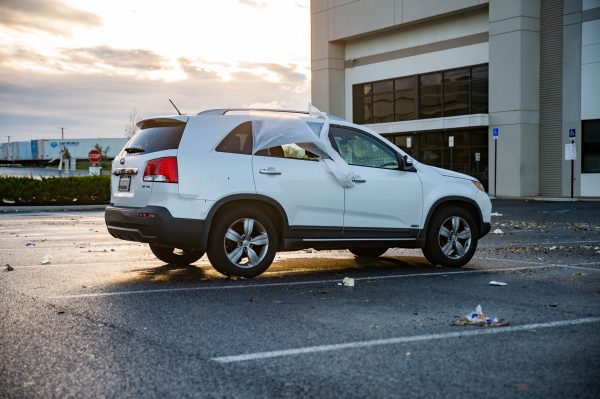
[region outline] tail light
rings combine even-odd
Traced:
[[[150,182],[159,182],[178,183],[178,178],[177,157],[164,157],[148,161],[144,170],[143,181]]]

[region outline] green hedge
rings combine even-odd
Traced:
[[[110,175],[100,176],[64,177],[53,177],[38,179],[18,177],[0,177],[0,205],[62,205],[85,204],[108,204],[110,199]]]

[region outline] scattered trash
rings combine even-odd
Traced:
[[[36,245],[33,243],[29,242],[24,246],[29,247],[33,247]]]
[[[556,250],[557,248],[557,246],[552,246],[547,249],[551,250]]]
[[[508,320],[500,319],[494,316],[490,317],[483,314],[482,310],[481,305],[477,305],[475,311],[467,315],[460,319],[453,321],[450,325],[455,326],[474,325],[486,327],[495,327],[508,326],[509,324]]]
[[[64,311],[57,311],[57,314],[63,314],[66,312]]]
[[[558,304],[554,303],[549,304],[550,307],[558,307]]]
[[[503,216],[503,214],[497,212],[493,212],[492,214],[491,212],[491,216]]]
[[[354,287],[354,280],[353,278],[345,277],[342,281],[341,285],[348,287]]]
[[[504,234],[504,232],[500,229],[495,229],[493,232],[493,234]]]
[[[52,257],[51,255],[47,255],[43,257],[41,263],[43,265],[50,264],[51,262]]]
[[[408,356],[406,357],[411,356],[411,352],[409,351],[405,353],[405,356]]]
[[[6,271],[13,271],[14,269],[10,264],[6,264]]]
[[[572,274],[574,275],[572,276],[585,276],[586,274],[587,273],[580,272],[576,272]]]
[[[496,286],[507,286],[507,283],[496,281],[491,281],[490,280],[489,285]]]

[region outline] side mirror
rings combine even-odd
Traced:
[[[416,172],[416,170],[411,159],[409,159],[407,155],[404,155],[403,158],[403,165],[402,169],[403,171],[407,171]]]

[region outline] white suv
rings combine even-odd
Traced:
[[[174,264],[188,264],[197,261],[206,251],[212,265],[222,274],[254,277],[265,271],[273,261],[276,252],[306,248],[325,249],[348,249],[358,257],[378,257],[391,247],[420,248],[430,263],[453,267],[463,266],[472,258],[479,239],[490,231],[491,203],[481,184],[469,176],[419,163],[377,133],[355,124],[319,113],[276,110],[221,109],[202,112],[196,115],[179,115],[144,119],[138,123],[140,129],[113,162],[111,202],[104,213],[108,231],[119,239],[149,243],[151,251],[162,261]]]

